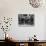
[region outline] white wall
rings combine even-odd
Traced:
[[[31,37],[35,34],[36,34],[38,39],[40,40],[44,40],[45,39],[45,35],[44,37],[45,33],[44,35],[45,31],[44,28],[45,30],[44,26],[45,28],[45,20],[44,22],[45,18],[44,20],[45,16],[43,15],[46,15],[45,13],[46,11],[45,5],[44,7],[36,8],[31,7],[28,0],[0,0],[0,15],[1,17],[5,16],[8,17],[6,16],[11,17],[13,17],[13,20],[11,28],[9,32],[12,36],[13,35],[14,38],[15,36],[17,40],[26,40],[30,37]],[[27,14],[25,13],[30,14],[34,14],[35,16],[35,25],[33,26],[22,27],[21,25],[21,28],[18,24],[18,14],[23,14],[21,13],[25,14],[23,13]],[[3,32],[1,30],[0,35],[3,35],[1,33]],[[0,36],[0,40],[1,39],[4,37]]]

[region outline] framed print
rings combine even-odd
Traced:
[[[34,25],[34,14],[18,14],[18,24],[21,25]]]

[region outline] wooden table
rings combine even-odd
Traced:
[[[12,40],[10,41],[9,39],[8,43],[11,44],[13,44],[17,46],[41,46],[39,45],[43,46],[41,45],[46,46],[46,40],[43,40],[35,41],[23,40]]]
[[[20,44],[24,44],[24,46],[41,46],[39,45],[43,46],[42,45],[46,44],[46,40],[43,40],[35,41],[23,40],[18,40],[13,42],[17,43],[16,44],[16,46],[20,46]],[[45,46],[46,46],[46,45],[45,45]]]

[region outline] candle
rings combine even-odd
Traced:
[[[6,34],[7,39],[8,38],[8,34]]]

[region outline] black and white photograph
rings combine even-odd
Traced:
[[[19,25],[34,25],[34,14],[18,14],[18,21]]]

